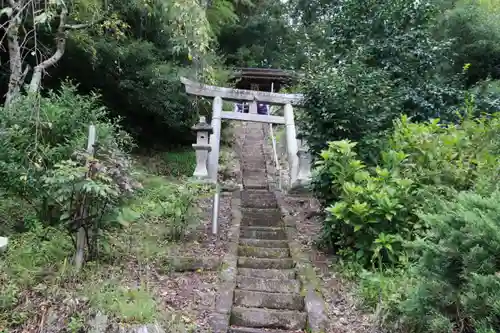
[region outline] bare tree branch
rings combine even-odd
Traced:
[[[62,6],[61,12],[59,16],[60,22],[57,30],[56,41],[56,50],[54,54],[49,58],[39,64],[35,66],[32,78],[29,86],[29,90],[31,93],[35,93],[39,91],[41,84],[42,76],[44,71],[48,68],[56,64],[62,57],[64,55],[67,37],[67,33],[65,29],[66,22],[68,13],[66,6]]]

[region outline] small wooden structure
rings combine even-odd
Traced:
[[[238,89],[274,92],[278,92],[281,88],[294,83],[300,76],[296,73],[279,69],[263,68],[237,68],[233,74],[232,81],[235,82],[235,87]]]

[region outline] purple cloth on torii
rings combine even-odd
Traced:
[[[268,106],[264,103],[257,103],[257,113],[263,115],[267,115],[268,113]],[[239,103],[237,104],[238,112],[249,113],[249,105],[246,103]]]

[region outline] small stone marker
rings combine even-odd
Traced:
[[[0,237],[0,253],[6,251],[8,243],[8,238],[4,237]]]

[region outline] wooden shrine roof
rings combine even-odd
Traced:
[[[237,81],[236,86],[241,89],[250,89],[252,83],[259,84],[261,90],[269,90],[272,82],[276,90],[275,91],[279,90],[282,85],[286,85],[298,80],[300,75],[292,71],[268,68],[236,68],[232,76],[233,80]]]

